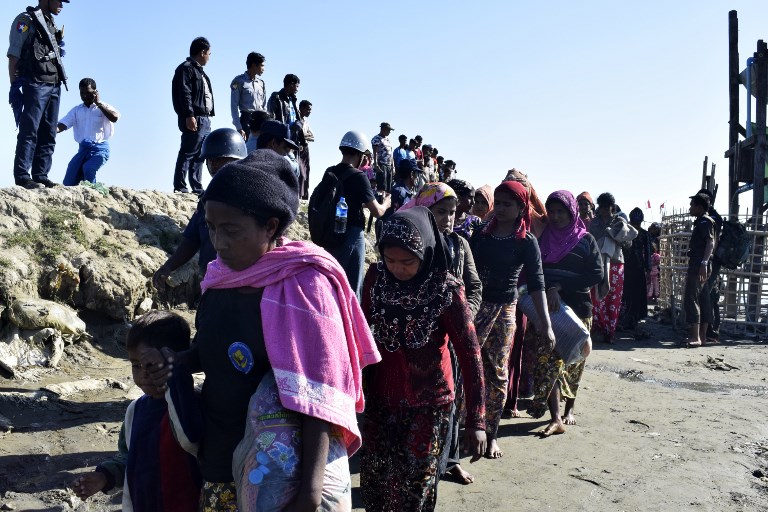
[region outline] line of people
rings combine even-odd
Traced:
[[[499,425],[507,410],[518,417],[518,398],[531,396],[528,413],[536,419],[550,410],[551,421],[540,433],[544,437],[565,432],[565,423],[575,423],[574,404],[589,344],[580,347],[581,357],[568,365],[558,351],[550,317],[565,303],[588,328],[592,314],[591,288],[602,280],[603,266],[598,245],[579,217],[576,199],[569,191],[554,192],[543,203],[524,174],[512,169],[498,186],[476,189],[466,181],[428,182],[383,221],[376,241],[380,261],[365,270],[356,253],[365,222],[363,207],[382,217],[392,205],[389,195],[379,202],[362,168],[373,151],[366,136],[349,131],[340,142],[341,163],[325,171],[338,173],[349,208],[350,229],[341,245],[356,258],[343,259],[345,251],[281,239],[298,210],[298,180],[287,160],[273,150],[259,149],[246,156],[213,157],[206,150],[213,137],[203,143],[213,178],[187,231],[208,234],[213,252],[203,280],[194,344],[171,345],[147,336],[134,359],[134,380],[148,395],[141,399],[158,407],[156,421],[166,421],[174,435],[152,440],[151,448],[123,446],[124,466],[109,461],[73,484],[83,498],[122,480],[133,510],[162,510],[164,487],[149,492],[131,465],[164,449],[162,443],[176,443],[197,457],[186,462],[200,510],[316,510],[350,510],[351,490],[348,458],[360,448],[361,491],[366,510],[433,510],[442,477],[468,484],[474,479],[461,465],[461,446],[474,459],[503,457],[498,441]],[[422,169],[411,159],[403,159],[398,168],[399,181],[411,185]],[[520,388],[526,344],[536,357],[527,392]],[[527,323],[517,306],[522,283],[536,317]],[[207,375],[198,403],[189,385],[192,371]],[[148,428],[137,415],[138,401],[123,428]],[[193,256],[196,247],[188,245],[180,255]],[[160,283],[172,264],[154,276]],[[364,413],[362,428],[357,425],[356,413]],[[560,413],[560,398],[567,400],[564,414]]]

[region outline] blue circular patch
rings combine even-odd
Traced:
[[[228,353],[230,360],[235,368],[242,373],[247,373],[254,367],[254,358],[250,349],[246,344],[239,342],[235,342],[229,346]]]

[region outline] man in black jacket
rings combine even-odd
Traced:
[[[272,93],[267,103],[267,111],[271,113],[277,121],[279,121],[290,127],[301,117],[297,105],[297,99],[296,95],[298,91],[300,83],[299,77],[293,74],[286,74],[283,81],[284,86],[281,90]]]
[[[201,180],[203,160],[201,156],[201,150],[204,139],[211,131],[210,117],[215,116],[212,90],[210,80],[203,69],[210,59],[210,43],[205,37],[198,37],[191,42],[189,58],[176,68],[172,83],[172,97],[174,109],[178,116],[178,126],[181,132],[181,143],[174,174],[174,192],[188,193],[185,178],[188,175],[192,192],[199,195],[204,192]]]

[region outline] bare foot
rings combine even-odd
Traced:
[[[449,472],[456,480],[459,483],[466,485],[473,483],[474,479],[472,475],[464,470],[458,463],[450,469]]]
[[[698,339],[690,339],[686,341],[686,346],[690,348],[695,347],[700,347],[702,346],[702,342]]]
[[[572,414],[574,413],[569,413],[561,418],[564,425],[574,425],[576,424],[576,420],[574,415]]]
[[[499,448],[496,438],[489,440],[488,447],[485,454],[486,458],[495,459],[501,458],[503,455],[503,451]]]
[[[504,409],[502,413],[502,418],[505,419],[518,418],[522,417],[522,413],[521,413],[516,409]]]
[[[562,434],[566,432],[565,426],[561,420],[552,420],[549,424],[544,430],[540,432],[540,437],[548,437],[554,435]]]

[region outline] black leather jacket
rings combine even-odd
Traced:
[[[172,98],[174,109],[177,114],[181,119],[189,117],[208,116],[214,116],[216,111],[212,108],[210,112],[206,111],[203,79],[207,82],[209,89],[212,93],[211,83],[209,78],[204,71],[202,66],[190,58],[186,58],[188,59],[176,68],[172,83]]]

